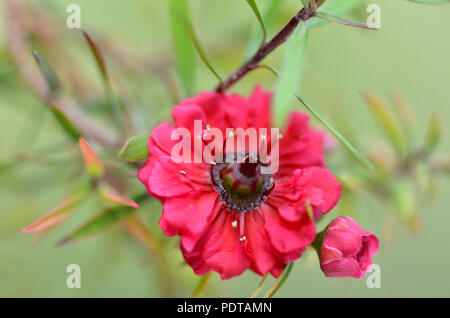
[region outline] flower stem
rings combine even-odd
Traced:
[[[237,70],[229,75],[229,77],[219,84],[216,88],[216,92],[223,92],[225,91],[251,71],[259,67],[259,63],[268,55],[287,40],[288,38],[293,32],[301,21],[306,21],[315,16],[315,10],[310,6],[302,8],[269,42],[264,41],[254,55],[244,64]]]
[[[199,282],[193,295],[193,298],[197,298],[201,296],[203,294],[207,287],[212,277],[210,273],[206,274],[201,277]]]
[[[263,278],[256,289],[255,290],[250,296],[249,298],[255,298],[259,293],[262,287],[268,276],[269,275],[264,276]]]
[[[269,291],[267,293],[264,297],[265,298],[270,298],[274,297],[279,290],[284,284],[289,276],[292,269],[294,263],[292,262],[285,267],[285,268],[280,276]]]

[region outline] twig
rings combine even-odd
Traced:
[[[267,42],[263,42],[256,53],[244,64],[240,68],[234,72],[226,79],[216,87],[216,92],[224,92],[248,73],[256,68],[258,68],[261,61],[278,47],[286,41],[296,28],[301,21],[306,21],[315,16],[316,12],[311,6],[302,8],[271,40]]]

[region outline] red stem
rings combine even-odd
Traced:
[[[293,32],[301,21],[306,21],[315,16],[315,11],[310,6],[301,9],[271,40],[267,42],[263,42],[256,53],[244,64],[237,70],[231,74],[230,74],[228,78],[216,87],[216,92],[224,92],[248,73],[258,67],[260,62],[268,55],[287,40],[288,38]]]

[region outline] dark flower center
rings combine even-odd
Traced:
[[[245,160],[241,163],[218,163],[212,166],[212,180],[215,187],[219,193],[222,200],[229,209],[237,211],[249,211],[254,210],[260,206],[265,200],[270,191],[274,185],[274,178],[270,175],[261,173],[262,164],[256,160],[251,160],[251,155],[244,155]],[[238,157],[235,154],[235,159]]]

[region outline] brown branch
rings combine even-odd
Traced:
[[[260,62],[268,55],[287,40],[301,21],[306,21],[315,16],[316,10],[311,7],[311,5],[302,9],[268,42],[263,42],[256,53],[244,64],[239,69],[234,72],[224,81],[216,87],[216,92],[224,92],[248,73],[258,67]]]

